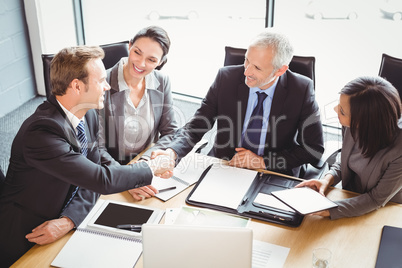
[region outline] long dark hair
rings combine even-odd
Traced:
[[[349,96],[351,121],[350,128],[353,138],[359,142],[359,147],[365,157],[372,159],[377,152],[382,149],[387,147],[392,144],[398,132],[398,122],[401,115],[401,100],[398,92],[392,84],[386,80],[380,77],[365,77],[367,76],[354,79],[343,88],[340,93]]]
[[[140,30],[130,41],[130,44],[134,44],[136,40],[143,37],[147,37],[151,39],[160,44],[161,47],[163,52],[161,63],[156,69],[160,70],[166,63],[167,61],[167,56],[171,44],[170,39],[166,31],[160,27],[158,26],[150,26]]]

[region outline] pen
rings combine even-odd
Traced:
[[[248,213],[256,215],[262,215],[263,217],[270,218],[276,220],[284,221],[287,222],[291,222],[293,218],[284,216],[279,216],[275,214],[263,211],[253,212],[255,211],[251,211]]]
[[[128,224],[120,224],[122,225],[117,225],[116,228],[121,229],[123,229],[133,231],[140,232],[142,228],[142,225]]]
[[[158,190],[159,193],[167,191],[176,189],[176,186],[171,186],[173,187],[170,187]]]

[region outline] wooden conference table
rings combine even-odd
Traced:
[[[284,267],[292,268],[297,267],[311,267],[312,259],[312,252],[314,248],[324,247],[330,249],[332,253],[331,267],[373,267],[375,266],[383,225],[402,227],[402,204],[390,203],[383,208],[363,216],[330,221],[330,219],[312,215],[305,216],[301,225],[296,228],[288,227],[257,220],[251,220],[250,226],[253,230],[254,239],[285,247],[291,248]],[[42,246],[35,245],[11,267],[48,267],[67,241],[74,231],[72,231],[61,239],[51,244]],[[179,207],[186,204],[185,200],[192,188],[192,186],[165,203],[155,197],[137,202],[126,192],[101,196],[101,198],[134,203],[141,205],[154,207],[162,209]],[[332,201],[351,197],[357,194],[336,188],[332,188],[327,195]],[[142,256],[134,267],[139,268],[143,267]]]

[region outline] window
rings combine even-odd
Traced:
[[[147,1],[129,0],[84,0],[82,4],[83,19],[86,44],[102,44],[131,39],[141,28],[151,25],[157,25],[163,27],[168,33],[172,42],[167,64],[163,67],[163,71],[171,77],[172,91],[198,97],[204,97],[215,77],[219,68],[223,66],[224,58],[224,47],[228,45],[232,46],[247,47],[249,40],[265,27],[266,0],[172,0],[151,0]]]
[[[400,33],[402,29],[401,15],[402,11],[402,1],[398,0],[281,0],[275,2],[274,26],[280,29],[291,37],[295,48],[295,55],[316,56],[316,98],[320,105],[323,117],[323,122],[329,124],[339,122],[333,109],[338,100],[338,93],[347,82],[359,76],[366,75],[378,75],[381,59],[383,52],[402,59],[402,37]]]

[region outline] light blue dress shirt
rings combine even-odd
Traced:
[[[262,90],[257,87],[250,88],[249,92],[249,96],[248,100],[246,113],[242,131],[242,138],[238,147],[242,147],[242,140],[243,142],[245,132],[249,123],[250,118],[253,111],[258,102],[258,97],[256,92],[261,92],[267,94],[268,96],[263,103],[263,122],[260,140],[260,145],[258,149],[258,155],[263,155],[264,151],[264,147],[268,130],[268,125],[270,112],[274,93],[279,79],[276,79],[275,83],[270,87],[268,89]]]

